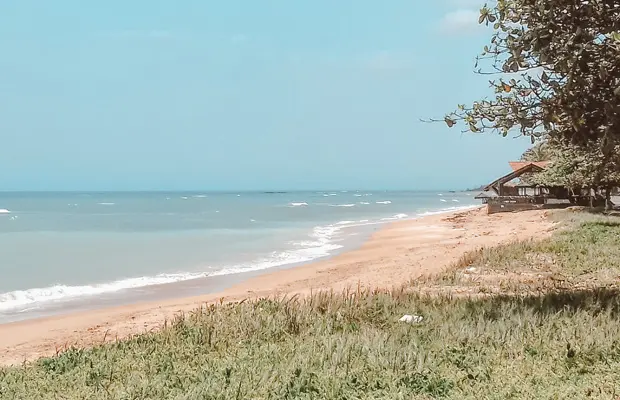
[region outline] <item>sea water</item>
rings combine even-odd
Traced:
[[[138,301],[145,288],[156,286],[244,273],[309,262],[360,244],[351,238],[370,227],[401,219],[413,218],[427,214],[470,207],[476,203],[471,193],[355,191],[329,191],[321,192],[205,193],[200,192],[112,193],[0,193],[0,323],[46,315],[45,309],[59,311],[81,304],[95,304],[98,298],[120,297],[133,293],[132,301]]]

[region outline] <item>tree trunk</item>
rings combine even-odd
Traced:
[[[606,187],[605,190],[605,210],[608,211],[612,210],[611,197],[611,189],[610,187]]]
[[[591,187],[589,190],[589,196],[590,208],[593,208],[594,206],[594,193],[595,193]]]

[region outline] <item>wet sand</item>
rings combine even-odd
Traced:
[[[339,291],[358,287],[387,288],[404,284],[423,275],[439,272],[466,252],[484,246],[491,246],[514,240],[548,236],[554,225],[545,218],[542,211],[487,215],[482,209],[429,216],[414,220],[395,222],[376,232],[359,249],[343,253],[333,258],[294,268],[267,272],[242,281],[229,282],[229,288],[218,293],[105,308],[0,325],[0,363],[5,365],[20,363],[55,354],[57,350],[70,346],[88,346],[158,329],[176,314],[194,309],[203,303],[238,301],[248,298],[288,295],[305,295],[312,291],[327,290]]]

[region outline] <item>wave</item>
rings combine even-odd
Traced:
[[[333,204],[328,205],[331,207],[354,207],[357,205],[355,204],[339,204],[335,205]]]
[[[469,205],[465,206],[459,206],[449,207],[438,210],[424,212],[416,214],[416,217],[422,217],[426,216],[443,214],[452,212],[457,211],[464,211],[478,208],[480,206],[476,205]]]
[[[390,201],[377,201],[376,204],[392,204],[392,202]]]
[[[98,205],[107,206],[112,206],[116,205],[116,203],[110,202],[100,202],[102,203],[97,203]]]
[[[44,288],[36,288],[25,290],[18,290],[2,294],[0,294],[0,311],[7,311],[13,309],[32,305],[37,303],[72,299],[87,296],[97,295],[129,289],[161,284],[172,283],[188,279],[200,277],[195,274],[162,274],[151,277],[130,278],[109,283],[90,285],[77,286],[57,285]]]
[[[364,205],[368,205],[371,203],[367,202],[361,202],[359,204]]]
[[[452,202],[461,202],[457,199],[452,199]]]
[[[408,214],[400,213],[402,214],[397,214],[393,216],[380,219],[383,221],[390,221],[404,219],[409,217],[409,215]]]
[[[308,203],[304,202],[291,202],[293,203],[289,203],[289,207],[304,207],[308,206]]]
[[[193,195],[195,196],[191,196],[194,198],[207,198],[207,195]]]
[[[338,222],[334,225],[347,225],[355,223],[357,221],[341,221],[339,222]]]
[[[342,221],[343,225],[316,226],[309,234],[310,240],[296,242],[292,242],[293,248],[287,251],[277,252],[258,258],[251,262],[237,264],[213,271],[194,273],[174,273],[124,279],[106,283],[74,286],[60,284],[42,288],[36,288],[0,293],[0,314],[4,312],[22,313],[34,309],[39,309],[50,303],[75,300],[85,297],[107,294],[150,286],[168,284],[209,277],[235,274],[253,271],[257,271],[290,264],[298,264],[329,256],[334,251],[344,246],[332,243],[334,236],[344,227],[344,223],[350,221]]]
[[[7,209],[0,209],[0,214],[10,214],[11,212]]]

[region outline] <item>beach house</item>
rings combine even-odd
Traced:
[[[531,175],[542,172],[550,163],[546,161],[537,162],[515,161],[509,162],[511,171],[485,186],[482,192],[475,197],[487,205],[488,213],[506,212],[544,208],[554,208],[563,207],[570,204],[570,192],[569,188],[543,186],[531,183]]]

